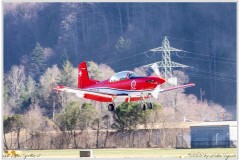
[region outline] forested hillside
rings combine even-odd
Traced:
[[[164,36],[168,36],[171,45],[177,48],[182,49],[189,52],[175,54],[172,58],[178,62],[191,66],[191,69],[184,70],[190,77],[190,81],[194,82],[198,85],[190,92],[196,94],[200,99],[200,89],[205,92],[202,98],[212,101],[217,102],[221,104],[230,111],[234,112],[236,108],[236,4],[232,3],[200,3],[196,4],[192,3],[130,3],[4,3],[4,72],[7,73],[13,65],[23,65],[32,77],[39,83],[39,77],[47,68],[55,64],[61,67],[62,63],[67,59],[75,66],[82,61],[92,61],[108,65],[116,71],[127,70],[160,60],[160,55],[145,52],[152,48],[160,46]],[[44,55],[41,59],[34,59],[32,53],[34,48],[38,45],[42,47]],[[37,63],[43,63],[39,70],[30,66],[35,65],[36,61],[42,61]],[[228,92],[230,88],[232,92]]]
[[[4,147],[8,149],[25,147],[33,149],[67,148],[71,146],[75,148],[83,147],[112,147],[116,144],[125,147],[136,147],[135,135],[141,125],[145,130],[144,143],[137,146],[146,147],[153,147],[151,136],[153,129],[160,129],[155,124],[163,124],[170,122],[195,121],[211,121],[234,120],[236,115],[236,3],[230,3],[4,3]],[[162,40],[166,35],[172,46],[185,51],[174,54],[172,60],[190,66],[190,68],[174,70],[174,75],[178,77],[180,85],[190,81],[196,83],[196,87],[162,94],[154,101],[155,105],[154,109],[145,112],[139,109],[139,103],[121,104],[113,114],[105,110],[107,104],[78,99],[75,95],[54,92],[53,88],[58,85],[77,86],[77,64],[83,61],[88,61],[89,74],[93,79],[103,80],[108,78],[116,72],[124,70],[133,70],[142,75],[151,75],[152,71],[146,71],[138,67],[161,60],[161,55],[149,52],[150,49],[161,46]],[[170,130],[164,130],[161,134],[165,135],[168,140],[155,145],[159,147],[167,147],[171,142],[171,147],[174,147],[175,139]],[[129,137],[129,143],[114,141],[127,133]],[[90,141],[89,133],[98,138],[95,142]],[[110,135],[115,136],[112,140],[107,141]],[[110,134],[111,129],[114,133]]]

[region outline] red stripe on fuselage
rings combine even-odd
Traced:
[[[91,94],[84,94],[84,98],[97,101],[104,102],[112,102],[112,98],[100,96]]]
[[[113,99],[108,97],[106,97],[95,95],[90,94],[86,94],[85,93],[84,98],[97,101],[102,102],[113,102]],[[130,102],[134,101],[138,101],[142,100],[142,97],[130,97]],[[129,100],[129,98],[127,98],[126,97],[125,102],[128,102]],[[145,96],[143,97],[144,99],[149,98],[148,96]]]
[[[142,97],[130,97],[130,102],[134,101],[138,101],[142,100]],[[129,98],[126,98],[125,102],[128,102],[129,100]],[[143,98],[145,99],[150,97],[144,96]]]
[[[120,89],[118,90],[126,90],[126,92],[133,91],[142,91],[151,90],[155,89],[156,86],[165,82],[166,81],[162,78],[151,76],[150,77],[146,77],[129,79],[122,80],[114,82],[110,82],[109,79],[98,83],[87,87],[83,89],[89,90],[87,89],[94,89],[95,87],[96,91],[98,88],[108,88],[110,91],[112,87],[112,90]],[[113,99],[105,96],[101,96],[92,94],[90,94],[89,93],[84,95],[84,98],[102,102],[112,102]],[[132,97],[131,96],[130,101],[137,101],[142,99],[139,97]],[[153,80],[153,82],[146,82],[149,80]],[[127,102],[128,101],[128,97],[124,100]],[[150,97],[145,97],[148,98]]]
[[[97,84],[86,87],[85,89],[89,88],[93,88],[104,87],[117,89],[126,90],[146,90],[153,89],[159,84],[161,84],[165,82],[165,80],[161,78],[152,76],[150,77],[145,77],[139,78],[127,79],[114,82],[109,82],[109,80],[107,80],[97,83]],[[145,82],[148,80],[154,80],[154,82],[153,83],[149,82]]]

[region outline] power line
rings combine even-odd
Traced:
[[[197,77],[207,79],[211,79],[215,80],[224,81],[237,82],[232,79],[222,78],[225,77],[229,77],[236,78],[233,76],[227,75],[220,73],[216,72],[212,72],[205,70],[201,69],[193,68],[197,70],[197,72],[201,72],[205,73],[214,74],[214,76],[219,76],[219,78],[215,78],[200,74],[196,74],[186,73],[193,77]],[[164,41],[166,46],[165,47],[165,52],[171,52],[173,51],[177,52],[182,51],[184,52],[193,54],[202,56],[209,57],[219,58],[227,60],[235,61],[235,59],[220,57],[213,56],[209,55],[206,55],[194,52],[190,52],[181,50],[171,47],[170,46],[169,42]],[[163,42],[163,46],[146,51],[134,54],[120,59],[118,59],[109,63],[106,64],[113,64],[113,63],[122,61],[123,60],[129,59],[129,58],[145,54],[146,57],[150,58],[150,57],[146,55],[149,51],[152,51],[153,53],[154,54],[159,51],[160,51],[164,52],[164,47],[163,49],[164,44]],[[185,58],[204,61],[210,62],[223,63],[231,64],[235,64],[235,62],[229,62],[217,61],[213,61],[205,59],[189,57],[187,56],[182,56]],[[135,65],[141,64],[142,66],[142,62],[138,62],[130,65],[118,67],[114,69],[119,69],[132,66],[137,66]],[[164,67],[164,63],[161,64],[160,67]],[[104,56],[100,55],[96,57],[102,57]],[[191,66],[190,68],[192,68]]]
[[[136,62],[138,63],[134,63],[130,65],[126,65],[119,67],[114,68],[116,69],[120,69],[129,67],[137,65],[141,65],[140,66],[145,64],[142,64],[142,62]],[[148,63],[150,63],[149,61]],[[136,68],[136,67],[135,66],[135,68]],[[140,67],[139,66],[139,68],[140,68]]]
[[[220,81],[224,81],[234,83],[236,83],[236,81],[232,79],[222,78],[223,77],[218,78],[214,78],[210,76],[208,76],[201,74],[197,74],[185,72],[185,74],[186,74],[190,77],[195,77],[205,79],[210,79]],[[121,69],[126,67],[126,68],[138,65],[140,64],[141,66],[142,62],[136,62],[138,63],[134,63],[130,65],[119,67],[115,68],[117,69]],[[202,69],[197,69],[200,70]],[[226,76],[228,75],[223,75]],[[199,70],[198,72],[200,72]],[[208,73],[210,73],[209,71]]]
[[[184,41],[195,43],[204,44],[207,46],[208,45],[212,45],[212,44],[204,42],[191,40],[180,38],[171,37],[167,36],[171,39],[174,39]],[[233,48],[235,46],[231,46],[227,45],[229,46],[218,44],[219,43],[214,43],[214,45],[225,47],[227,47],[231,48],[232,47]]]
[[[197,60],[210,62],[223,63],[235,65],[237,64],[234,62],[225,62],[213,60],[202,59],[198,58],[194,58],[186,56],[183,57],[185,58]]]
[[[117,60],[116,61],[112,61],[109,63],[106,64],[111,64],[117,62],[127,59],[131,57],[134,57],[145,53],[149,51],[145,51],[137,54],[133,54],[135,55],[125,57]]]
[[[210,79],[220,81],[225,81],[229,82],[236,83],[236,81],[232,79],[222,78],[223,77],[217,78],[215,78],[201,74],[197,74],[189,73],[186,72],[184,73],[191,77],[196,77],[204,79]],[[142,63],[141,62],[139,63],[140,62],[136,63],[130,65],[119,67],[116,68],[119,69],[127,67],[134,66],[138,64],[138,65]]]
[[[94,56],[94,59],[97,60],[96,58],[101,57],[107,56],[111,56],[113,53],[112,54],[112,49],[108,49],[110,50],[103,55],[99,54],[101,55],[98,55]],[[159,41],[159,39],[156,39],[148,41],[148,43],[151,43]],[[144,54],[144,52],[148,52],[149,50],[146,51],[134,54],[132,56]],[[88,55],[84,55],[79,58],[84,58],[82,59],[87,58],[90,56]],[[141,46],[143,44],[140,43],[138,44],[136,44],[135,47]],[[160,40],[163,39],[163,35],[160,39]],[[110,62],[114,62],[116,61],[112,61]],[[131,57],[130,55],[129,57]],[[108,53],[110,54],[107,54]]]
[[[196,77],[206,79],[210,79],[220,81],[226,81],[234,83],[236,83],[236,81],[231,79],[221,78],[215,78],[203,75],[195,74],[187,73],[185,73],[191,77]]]
[[[223,59],[233,61],[236,61],[236,59],[227,58],[223,57],[215,56],[207,55],[195,52],[193,52],[185,51],[181,50],[182,52],[189,53],[201,56],[210,57],[219,59]],[[145,55],[148,58],[152,58],[146,55],[146,53],[150,52],[149,51],[145,51],[143,52],[137,53],[130,56],[125,57],[121,59],[119,59],[115,61],[111,61],[110,63],[105,63],[108,64],[112,64],[116,62],[121,62],[119,61],[125,60],[129,58],[145,54]],[[235,62],[234,63],[232,62],[225,62],[217,60],[216,62],[216,60],[212,61],[204,59],[197,58],[187,57],[189,56],[184,56],[182,57],[178,57],[180,58],[184,58],[183,57],[187,58],[192,59],[205,61],[212,62],[220,63],[235,64]],[[103,57],[106,56],[106,53],[104,56],[102,55],[94,56],[94,58],[96,61],[98,57]],[[82,58],[86,57],[85,58],[89,55],[86,55],[82,57]],[[154,43],[157,40],[153,40]],[[160,38],[161,39],[164,37]],[[141,45],[140,43],[139,46]]]
[[[185,51],[183,52],[185,52],[197,55],[209,57],[216,58],[229,60],[234,61],[236,61],[236,59],[232,58],[227,58],[223,57],[215,56],[208,55],[195,52]]]
[[[193,68],[194,71],[201,72],[212,74],[219,75],[219,76],[230,77],[235,78],[237,77],[232,75],[228,75],[218,72],[210,72],[210,71],[197,68]],[[196,70],[194,70],[194,69],[195,69]]]

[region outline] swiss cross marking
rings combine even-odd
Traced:
[[[82,76],[82,72],[80,70],[79,74],[80,78]]]

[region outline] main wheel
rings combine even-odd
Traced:
[[[148,107],[149,109],[153,109],[153,105],[150,101],[150,103],[148,103]]]
[[[141,108],[144,112],[146,109],[147,108],[145,103],[144,102],[141,106]]]
[[[109,104],[108,107],[109,112],[110,111],[114,111],[115,107],[114,104]]]

